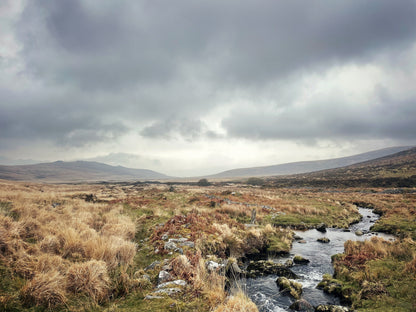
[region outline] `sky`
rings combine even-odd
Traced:
[[[390,146],[416,145],[416,0],[342,0],[338,1],[308,0],[227,0],[196,1],[192,0],[111,0],[0,0],[0,162],[96,160],[115,165],[150,169],[174,176],[206,175],[229,169],[347,156]]]

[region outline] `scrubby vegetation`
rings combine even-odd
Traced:
[[[416,195],[408,190],[382,190],[378,192],[372,190],[361,195],[361,201],[355,201],[356,204],[369,207],[382,215],[372,228],[374,230],[395,234],[397,238],[394,242],[386,241],[381,238],[374,237],[370,240],[362,242],[346,241],[344,253],[333,257],[335,272],[334,277],[326,276],[320,286],[328,292],[337,294],[359,311],[416,311],[416,305],[416,264],[416,212],[415,207]]]
[[[0,181],[0,311],[38,311],[47,310],[84,311],[88,310],[101,311],[256,311],[256,307],[240,289],[232,287],[231,277],[240,274],[243,261],[260,257],[266,258],[288,252],[292,246],[293,228],[311,228],[323,223],[328,227],[345,227],[360,218],[355,203],[371,206],[383,215],[375,226],[400,236],[395,243],[375,241],[347,245],[345,256],[339,256],[335,262],[338,282],[344,289],[351,289],[349,297],[354,306],[361,308],[368,307],[374,299],[372,291],[359,294],[359,287],[378,285],[376,295],[399,306],[403,300],[415,299],[407,290],[415,286],[410,277],[415,274],[415,203],[414,195],[409,193],[389,193],[379,189],[331,191],[314,189],[278,189],[247,185],[223,184],[200,187],[196,185],[132,184],[52,185]],[[393,275],[405,285],[398,290],[394,286]]]
[[[414,311],[416,307],[416,277],[416,244],[412,239],[398,240],[389,242],[374,236],[370,241],[356,242],[349,241],[345,243],[345,253],[334,257],[335,274],[333,278],[327,276],[321,285],[326,291],[338,294],[346,301],[352,304],[352,306],[360,311]]]

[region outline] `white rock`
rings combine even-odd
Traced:
[[[166,294],[170,296],[170,295],[183,291],[179,288],[162,288],[164,289],[160,289],[154,292],[156,294]]]
[[[163,283],[167,281],[172,278],[171,274],[168,272],[163,270],[159,272],[158,279],[158,284]]]
[[[225,267],[224,266],[224,264],[220,264],[214,261],[210,261],[212,260],[206,262],[206,269],[209,271],[215,271],[219,268]]]
[[[158,285],[157,288],[159,289],[163,288],[167,288],[169,287],[171,288],[175,286],[186,286],[186,281],[182,280],[176,280],[174,281],[166,282]]]
[[[175,242],[171,241],[171,239],[169,239],[169,241],[164,244],[164,249],[167,250],[176,250],[177,248],[177,244],[176,246]]]

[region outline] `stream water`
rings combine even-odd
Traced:
[[[303,287],[303,291],[302,298],[309,302],[314,306],[321,304],[339,304],[339,299],[333,296],[324,293],[323,291],[316,288],[317,284],[322,280],[322,275],[326,273],[333,274],[333,269],[331,261],[331,255],[344,252],[344,242],[348,240],[358,240],[362,241],[368,239],[373,235],[377,235],[384,238],[390,240],[394,239],[392,235],[370,232],[369,230],[372,224],[380,217],[369,209],[363,208],[359,208],[359,212],[363,216],[362,220],[358,223],[351,225],[348,232],[341,229],[333,229],[328,228],[326,233],[321,233],[315,229],[304,231],[296,231],[297,235],[302,237],[306,243],[293,242],[293,246],[288,256],[271,259],[276,262],[284,262],[288,259],[293,259],[294,255],[300,255],[311,261],[306,265],[295,265],[291,270],[300,277],[296,281],[301,283]],[[279,294],[279,290],[276,284],[277,275],[268,275],[270,276],[260,277],[243,281],[247,294],[258,307],[261,312],[268,312],[291,311],[289,307],[294,301],[294,299],[284,295]],[[330,243],[321,243],[316,240],[322,237],[326,237],[330,239]],[[358,236],[354,233],[360,229],[365,235]]]

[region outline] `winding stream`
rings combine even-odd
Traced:
[[[317,284],[322,280],[322,275],[326,273],[333,274],[333,269],[331,261],[331,255],[344,252],[344,242],[348,240],[358,240],[362,241],[367,239],[374,235],[377,235],[386,239],[394,239],[392,235],[369,232],[371,225],[380,217],[369,209],[363,208],[359,208],[359,213],[363,216],[362,220],[358,223],[351,225],[348,232],[341,229],[336,229],[328,228],[326,233],[322,233],[314,229],[305,231],[294,231],[299,236],[301,236],[306,243],[293,242],[293,246],[288,256],[271,259],[276,262],[284,262],[288,259],[293,259],[294,255],[300,255],[310,260],[309,265],[295,265],[291,270],[301,278],[295,281],[302,283],[303,288],[302,298],[309,302],[314,306],[321,304],[339,304],[339,299],[331,295],[325,294],[322,290],[316,289]],[[261,312],[269,312],[290,311],[289,307],[295,300],[287,296],[280,295],[278,287],[275,282],[277,278],[276,274],[252,279],[246,279],[244,285],[247,293],[251,299],[258,307]],[[326,237],[330,239],[330,243],[321,243],[316,240],[322,237]],[[361,236],[354,235],[356,230],[360,230],[365,234]]]

